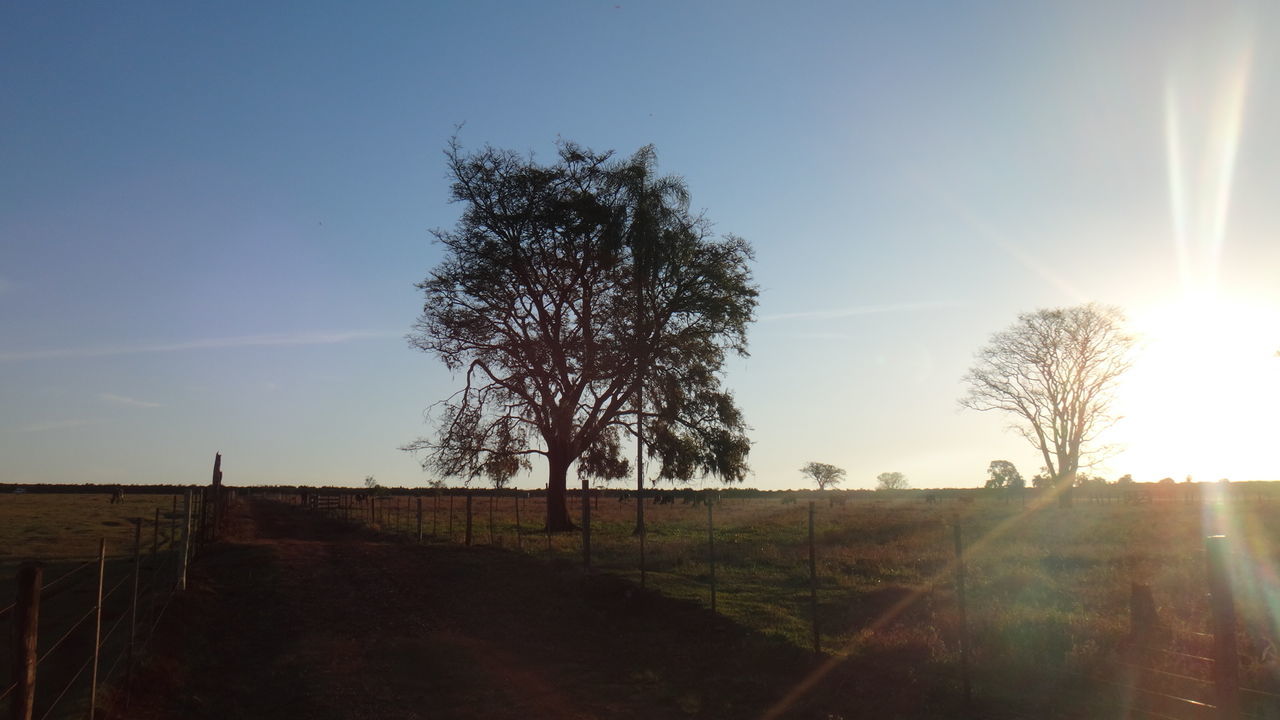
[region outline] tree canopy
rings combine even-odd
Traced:
[[[727,354],[746,355],[746,327],[754,319],[757,291],[750,274],[751,246],[736,236],[714,237],[706,220],[689,212],[689,194],[680,178],[655,176],[655,150],[647,146],[623,161],[563,141],[556,162],[546,165],[511,151],[489,148],[465,155],[455,140],[446,150],[453,200],[465,206],[455,228],[433,231],[446,257],[418,287],[425,293],[424,309],[409,338],[412,346],[435,355],[463,379],[463,388],[435,406],[436,434],[405,446],[424,453],[423,466],[461,479],[506,476],[530,467],[531,455],[548,459],[548,525],[553,531],[572,528],[565,503],[566,473],[575,461],[580,475],[615,479],[629,472],[622,441],[643,413],[648,454],[657,461],[659,477],[677,480],[707,474],[732,483],[745,477],[749,441],[743,416],[719,376]]]
[[[1119,309],[1090,304],[1066,308],[1046,309],[1020,315],[1011,328],[995,334],[977,356],[977,362],[964,378],[969,393],[959,402],[965,407],[982,411],[996,410],[1014,415],[1017,420],[1012,427],[1041,452],[1045,465],[1044,472],[1049,484],[1070,489],[1083,458],[1099,449],[1090,447],[1100,432],[1118,419],[1109,414],[1113,390],[1119,378],[1130,367],[1133,338],[1124,328],[1124,317]]]
[[[1006,460],[994,460],[989,464],[988,477],[985,487],[989,489],[1023,489],[1026,481],[1013,464]]]
[[[909,482],[904,474],[900,472],[885,472],[877,475],[877,490],[904,490],[910,487]]]
[[[846,476],[846,470],[827,463],[811,462],[801,468],[800,472],[816,483],[820,491],[840,484]]]

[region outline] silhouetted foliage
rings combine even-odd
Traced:
[[[1100,432],[1116,420],[1109,413],[1112,391],[1118,379],[1130,366],[1130,351],[1134,339],[1124,331],[1124,317],[1118,309],[1089,304],[1070,308],[1048,309],[1022,314],[1011,328],[994,335],[988,345],[978,353],[977,363],[964,378],[970,392],[960,402],[965,407],[981,411],[996,410],[1011,413],[1019,420],[1012,427],[1041,452],[1050,484],[1071,486],[1084,458],[1097,450],[1088,448]]]
[[[908,489],[910,486],[906,476],[900,472],[885,472],[877,475],[877,490],[899,490]]]
[[[815,462],[811,462],[799,469],[805,476],[816,483],[820,491],[840,484],[846,476],[846,471],[831,464]]]
[[[985,487],[989,489],[1024,489],[1025,481],[1012,462],[1005,460],[994,460],[989,464],[988,477]]]
[[[409,444],[405,449],[426,451],[423,466],[464,480],[527,469],[530,455],[546,456],[549,468],[548,525],[553,530],[572,529],[564,500],[568,469],[577,460],[580,474],[609,479],[626,475],[630,464],[622,456],[622,433],[634,432],[639,407],[643,407],[648,453],[659,461],[659,477],[687,479],[705,473],[733,483],[745,477],[749,444],[742,415],[718,376],[727,353],[746,354],[746,327],[753,318],[757,294],[748,265],[753,256],[747,242],[735,237],[712,238],[708,223],[688,211],[688,192],[678,178],[654,178],[655,152],[647,146],[625,161],[561,142],[556,163],[544,166],[516,153],[490,148],[465,156],[454,140],[446,151],[454,200],[466,206],[455,229],[435,231],[446,257],[419,286],[427,298],[410,339],[412,346],[438,356],[450,370],[463,374],[464,388],[438,406],[438,435]],[[644,403],[636,402],[643,381]]]

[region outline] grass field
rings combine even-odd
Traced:
[[[1081,496],[1069,509],[1051,505],[1026,510],[1019,500],[977,490],[925,503],[926,493],[847,493],[844,505],[815,504],[820,640],[825,651],[909,666],[933,678],[957,678],[960,621],[954,582],[954,525],[959,523],[966,547],[967,595],[972,674],[977,692],[1013,700],[1073,677],[1087,685],[1115,670],[1129,641],[1131,587],[1135,583],[1149,586],[1157,606],[1163,646],[1190,656],[1209,655],[1210,622],[1204,544],[1207,535],[1227,534],[1233,545],[1233,582],[1239,614],[1242,686],[1280,693],[1280,664],[1277,659],[1280,546],[1280,487],[1262,483],[1167,492],[1146,503],[1096,502]],[[784,504],[780,495],[749,498],[726,495],[714,509],[717,611],[749,627],[780,636],[804,648],[811,645],[807,502]],[[647,585],[668,595],[711,604],[706,508],[677,503],[647,507]],[[477,492],[473,501],[473,541],[581,563],[581,535],[541,535],[544,504],[538,495],[521,501],[521,538],[517,541],[514,496],[494,497],[493,533],[490,537],[489,496]],[[593,510],[593,567],[639,581],[639,542],[633,535],[634,503],[605,495]],[[466,501],[453,496],[451,535],[448,496],[423,498],[425,536],[463,541]],[[379,498],[374,524],[385,530],[416,535],[416,498],[392,495]],[[1206,669],[1189,662],[1163,665],[1165,671],[1207,680]],[[1280,703],[1250,702],[1257,717],[1276,717]],[[1180,697],[1208,696],[1207,682],[1200,688],[1178,688]],[[351,512],[370,523],[368,502]],[[571,512],[580,513],[580,498],[572,498]]]
[[[1063,696],[1063,684],[1078,683],[1079,695],[1096,699],[1108,692],[1096,680],[1115,672],[1129,642],[1131,586],[1150,585],[1162,629],[1161,646],[1189,655],[1207,655],[1209,626],[1204,537],[1224,533],[1233,544],[1233,582],[1240,621],[1241,685],[1280,694],[1277,615],[1280,611],[1280,486],[1241,483],[1230,487],[1202,486],[1195,494],[1171,493],[1144,504],[1098,503],[1079,497],[1073,507],[1024,505],[1019,499],[978,491],[937,494],[936,502],[925,502],[926,493],[845,493],[842,506],[819,499],[815,507],[819,626],[824,651],[899,671],[917,679],[916,692],[954,695],[957,691],[961,623],[955,588],[954,526],[959,523],[965,544],[970,662],[976,695],[1040,712],[1027,698]],[[807,497],[785,504],[781,493],[750,497],[725,493],[713,510],[718,612],[743,625],[809,648],[811,628]],[[130,517],[150,517],[157,505],[169,511],[172,497],[131,494],[122,505],[109,505],[107,496],[0,495],[0,568],[26,556],[68,561],[91,556],[101,535],[115,555],[132,546]],[[710,606],[707,509],[678,501],[672,505],[647,505],[646,584],[661,593]],[[581,535],[541,533],[545,504],[539,495],[519,500],[520,530],[516,524],[516,496],[474,494],[473,540],[560,563],[581,563]],[[387,493],[340,512],[379,529],[415,539],[419,497],[423,508],[423,532],[428,540],[462,542],[465,525],[464,497]],[[595,504],[592,520],[593,568],[639,582],[639,541],[632,534],[635,502],[606,495]],[[1246,702],[1254,717],[1280,718],[1280,703],[1256,698]],[[1166,671],[1207,679],[1203,666],[1165,666]],[[581,498],[573,497],[570,512],[580,514]],[[1205,690],[1182,687],[1181,698]]]

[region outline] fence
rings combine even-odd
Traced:
[[[1280,717],[1280,680],[1266,605],[1253,596],[1241,618],[1215,621],[1210,609],[1234,605],[1225,593],[1240,579],[1224,584],[1206,570],[1211,554],[1197,549],[1206,523],[1198,503],[1168,502],[1164,509],[1180,518],[1176,527],[1147,519],[1151,506],[1132,504],[1020,509],[999,494],[840,495],[814,498],[738,499],[728,494],[653,491],[646,497],[647,534],[632,536],[634,500],[630,493],[571,492],[569,502],[583,525],[581,534],[544,533],[545,497],[540,493],[455,490],[406,494],[348,493],[334,490],[277,497],[415,541],[479,542],[582,564],[588,571],[621,574],[673,596],[698,600],[751,626],[839,655],[871,642],[918,642],[931,671],[949,674],[957,703],[977,715],[1012,717],[1116,716],[1172,719]],[[1128,581],[1153,572],[1165,590],[1163,635],[1139,630],[1156,605],[1132,600]],[[1022,692],[1040,674],[1063,678],[1066,708],[1026,702]],[[1057,591],[1031,610],[1014,605],[1039,592],[1038,584]],[[1238,636],[1240,646],[1255,649],[1242,667],[1224,639]],[[1074,549],[1069,531],[1093,536],[1099,551]],[[1129,518],[1146,538],[1117,535],[1115,518]],[[1044,536],[1035,548],[1017,537],[1029,528]],[[1078,576],[1089,592],[1067,591],[1068,579]],[[1257,501],[1239,504],[1245,513],[1270,507]],[[762,622],[760,608],[783,609]],[[1249,672],[1232,675],[1223,669],[1240,666]],[[1214,604],[1202,602],[1211,586]]]
[[[129,548],[109,548],[106,538],[99,540],[96,558],[84,562],[58,563],[23,562],[18,571],[14,602],[0,609],[0,620],[12,615],[14,648],[0,659],[1,677],[11,678],[0,692],[0,702],[9,700],[12,718],[19,720],[96,716],[104,687],[117,688],[116,699],[127,707],[132,674],[177,590],[185,588],[187,565],[217,533],[211,521],[220,503],[204,501],[213,495],[202,489],[186,492],[180,511],[176,497],[169,513],[156,507],[152,516],[133,518],[133,542]]]

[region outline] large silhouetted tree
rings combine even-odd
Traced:
[[[833,487],[841,483],[846,476],[846,470],[830,464],[817,462],[811,462],[799,469],[804,475],[817,484],[820,491]]]
[[[1075,307],[1041,310],[1020,315],[1012,327],[993,336],[988,345],[978,353],[976,364],[964,378],[969,392],[960,402],[965,407],[981,411],[996,410],[1013,414],[1017,420],[1012,427],[1041,452],[1048,481],[1065,492],[1070,488],[1081,465],[1098,433],[1116,420],[1110,413],[1113,389],[1120,376],[1130,367],[1133,337],[1125,331],[1123,313],[1115,308],[1089,304]]]
[[[688,193],[679,179],[654,177],[652,147],[624,160],[562,142],[555,164],[544,165],[514,152],[490,148],[465,155],[454,141],[446,152],[454,201],[464,204],[463,214],[454,229],[435,231],[446,257],[418,287],[425,292],[424,310],[409,338],[414,347],[434,354],[463,379],[463,388],[437,406],[438,432],[405,447],[425,452],[423,464],[444,475],[469,479],[530,467],[529,457],[540,454],[548,460],[548,527],[554,531],[572,528],[565,501],[568,470],[576,460],[580,475],[620,478],[631,470],[622,454],[624,434],[635,433],[643,412],[647,455],[657,460],[661,479],[712,475],[730,483],[744,478],[749,447],[742,415],[718,377],[727,353],[746,354],[746,327],[753,318],[757,292],[750,275],[751,248],[739,237],[712,237],[708,224],[688,210]]]

